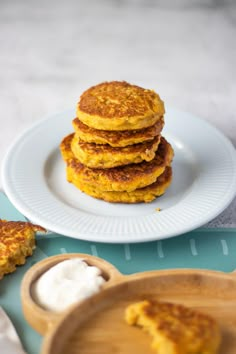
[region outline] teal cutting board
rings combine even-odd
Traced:
[[[17,271],[4,277],[0,282],[0,304],[5,310],[11,318],[22,341],[24,347],[28,354],[39,354],[42,337],[35,332],[25,321],[22,313],[20,297],[20,286],[22,278],[26,271],[35,263],[49,256],[62,253],[72,253],[76,252],[92,254],[105,259],[117,267],[120,272],[127,274],[148,270],[178,268],[200,268],[218,270],[228,272],[233,271],[236,267],[236,229],[199,229],[177,237],[159,241],[135,244],[109,244],[89,242],[77,240],[55,234],[48,236],[37,236],[37,247],[32,257],[28,258],[27,262],[24,266],[18,267]],[[0,194],[0,218],[11,220],[24,220],[24,217],[13,207],[4,194]]]

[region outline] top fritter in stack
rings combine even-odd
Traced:
[[[72,121],[75,132],[64,138],[60,145],[61,153],[67,165],[67,180],[73,184],[82,191],[96,198],[111,202],[133,203],[142,202],[149,202],[163,194],[171,182],[172,176],[171,164],[173,156],[173,150],[170,144],[160,135],[164,124],[164,105],[159,96],[154,91],[146,89],[124,82],[112,81],[114,82],[105,82],[92,87],[83,93],[77,107],[77,117]]]

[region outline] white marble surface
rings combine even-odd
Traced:
[[[124,80],[154,89],[159,92],[166,104],[195,114],[207,120],[217,127],[236,145],[236,39],[236,0],[169,0],[165,1],[155,0],[83,0],[54,0],[50,1],[22,0],[0,0],[0,109],[1,115],[0,164],[10,142],[20,133],[42,117],[75,105],[82,91],[91,85],[106,80]],[[229,226],[236,226],[236,200],[223,216]]]

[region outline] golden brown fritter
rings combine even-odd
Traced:
[[[73,133],[64,137],[60,144],[60,149],[63,160],[66,162],[71,159],[73,159],[75,158],[73,153],[71,149],[71,143],[74,135]]]
[[[124,147],[113,147],[107,144],[102,144],[98,145],[94,143],[88,143],[83,141],[74,135],[72,139],[71,145],[71,149],[75,157],[83,164],[88,167],[93,168],[112,168],[118,166],[127,165],[133,163],[139,163],[143,161],[149,161],[153,159],[161,139],[161,135],[157,136],[152,140],[147,142],[131,145]]]
[[[81,183],[78,177],[74,180],[72,175],[72,183],[79,189],[89,195],[95,198],[104,200],[108,202],[119,203],[132,203],[149,202],[153,201],[156,197],[160,196],[165,193],[166,190],[169,186],[171,182],[172,178],[172,171],[171,167],[166,167],[165,171],[159,176],[155,182],[143,188],[140,188],[130,192],[124,191],[103,191],[98,188],[82,182]]]
[[[134,144],[145,142],[151,140],[156,136],[160,134],[163,128],[164,124],[164,118],[162,117],[153,125],[149,127],[141,129],[135,130],[114,131],[100,130],[92,128],[88,126],[83,123],[76,117],[72,122],[73,126],[77,136],[82,140],[89,143],[102,144],[108,144],[114,147],[122,147]]]
[[[142,188],[155,182],[157,178],[163,173],[166,167],[170,165],[174,154],[171,145],[162,137],[154,159],[148,162],[145,161],[138,164],[133,164],[106,169],[92,169],[83,165],[80,161],[75,158],[71,158],[71,152],[69,140],[71,139],[71,136],[67,136],[62,142],[60,146],[63,158],[67,161],[67,180],[75,184],[76,178],[82,183],[89,184],[94,187],[106,191],[125,191],[129,192],[139,188]]]
[[[0,280],[3,276],[3,275],[14,271],[17,265],[21,265],[25,263],[26,257],[32,255],[33,251],[35,247],[35,233],[38,231],[42,232],[46,232],[46,230],[40,226],[28,222],[18,221],[10,221],[0,220]]]
[[[104,130],[132,130],[145,128],[153,125],[165,114],[164,103],[156,92],[136,86],[123,81],[113,81],[111,82],[104,82],[90,88],[81,95],[77,108],[77,117],[85,124],[92,128]]]
[[[132,325],[136,325],[141,327],[152,336],[152,348],[159,354],[217,354],[220,343],[221,336],[219,327],[215,320],[208,315],[201,313],[196,310],[178,304],[144,300],[140,302],[129,305],[126,311],[125,317],[128,324]]]

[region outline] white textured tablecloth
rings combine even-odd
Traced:
[[[0,0],[0,113],[0,164],[10,142],[22,131],[44,116],[74,106],[83,90],[96,83],[107,80],[124,80],[154,89],[159,92],[166,104],[190,112],[207,120],[217,127],[236,145],[236,2],[232,0],[178,0],[174,1],[142,0],[84,0],[40,1]],[[221,226],[236,227],[236,199],[222,215],[210,223],[211,226]]]

